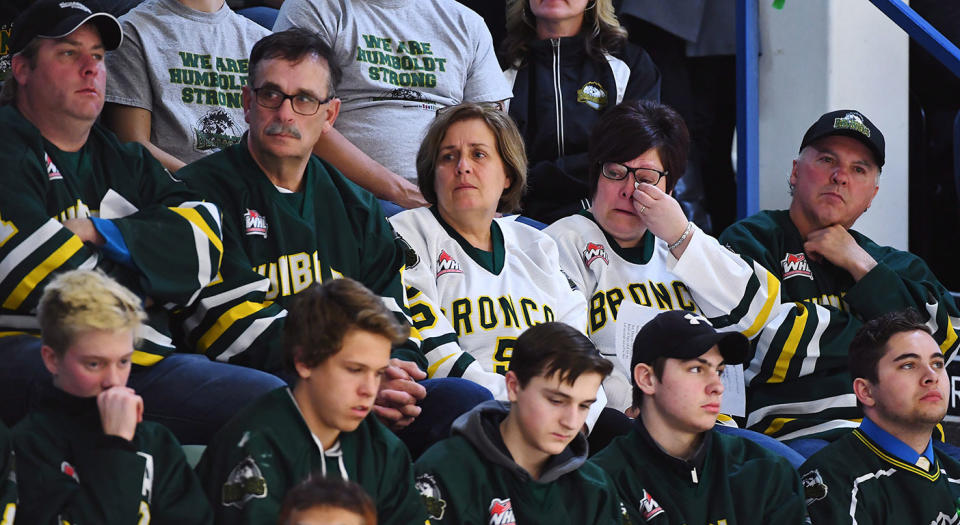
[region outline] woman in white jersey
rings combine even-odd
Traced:
[[[562,321],[584,332],[586,328],[586,307],[583,295],[571,288],[570,281],[562,274],[555,241],[537,229],[497,215],[515,211],[525,188],[527,166],[523,140],[509,116],[491,105],[465,104],[441,110],[423,140],[417,159],[418,185],[431,207],[408,210],[389,219],[397,233],[411,246],[416,255],[409,257],[404,273],[412,317],[422,336],[430,377],[465,377],[488,387],[496,399],[507,399],[503,379],[516,337],[531,326],[548,321]],[[456,340],[442,337],[452,327]]]
[[[684,172],[690,139],[685,123],[677,112],[663,104],[647,101],[628,101],[617,106],[600,119],[590,138],[588,178],[592,202],[591,208],[559,220],[544,231],[556,240],[560,252],[562,268],[583,294],[588,304],[588,332],[601,353],[614,362],[615,370],[604,383],[609,407],[624,410],[632,405],[631,374],[616,356],[615,325],[619,307],[624,301],[659,310],[698,310],[690,291],[669,269],[694,234],[703,235],[685,216],[679,204],[670,194]]]

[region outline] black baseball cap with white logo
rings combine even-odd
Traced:
[[[44,38],[55,39],[67,36],[86,23],[94,23],[98,28],[105,50],[110,51],[116,49],[121,44],[123,36],[121,26],[115,17],[102,9],[96,0],[38,0],[22,12],[13,23],[8,53],[12,56],[20,52],[35,38]]]
[[[885,142],[882,133],[868,118],[858,111],[854,110],[839,110],[825,113],[808,129],[803,138],[799,150],[801,151],[810,144],[824,137],[834,135],[842,135],[856,139],[866,146],[873,154],[878,167],[882,167],[885,160]]]
[[[647,322],[636,335],[633,345],[633,353],[631,363],[631,371],[638,363],[651,364],[659,357],[673,358],[685,360],[697,358],[710,350],[713,346],[717,345],[726,365],[734,365],[744,363],[747,359],[750,347],[748,339],[738,332],[717,332],[708,320],[698,314],[681,310],[664,312]]]

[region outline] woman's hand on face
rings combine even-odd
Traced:
[[[632,203],[636,212],[651,233],[668,243],[673,243],[682,236],[687,224],[687,219],[678,201],[657,187],[647,183],[640,183],[633,193]]]

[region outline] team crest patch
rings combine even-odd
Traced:
[[[244,226],[246,235],[255,235],[267,238],[268,227],[267,222],[264,216],[255,210],[251,209],[247,209],[243,217],[244,221]]]
[[[806,257],[805,253],[793,254],[787,253],[781,263],[783,271],[783,279],[801,276],[813,280],[812,272]]]
[[[46,172],[49,180],[61,180],[63,179],[62,175],[51,159],[48,154],[44,153],[45,161]]]
[[[606,107],[608,99],[606,90],[597,82],[591,81],[582,86],[577,92],[577,102],[582,103],[595,110],[600,110]]]
[[[442,497],[439,485],[434,477],[429,474],[422,474],[416,477],[415,487],[421,495],[428,512],[431,519],[442,520],[447,502]]]
[[[828,488],[818,470],[813,470],[802,475],[802,482],[806,499],[806,503],[808,506],[815,501],[824,499],[828,493]]]
[[[640,502],[638,509],[643,519],[648,520],[666,512],[653,497],[644,489],[643,492],[643,498]]]
[[[398,232],[394,232],[395,238],[400,244],[403,250],[405,259],[405,268],[410,269],[415,267],[420,262],[420,258],[416,252],[405,240]]]
[[[849,112],[845,115],[834,119],[834,129],[850,129],[858,132],[869,138],[872,135],[870,129],[864,124],[862,115],[856,112]]]
[[[491,501],[489,509],[490,515],[488,525],[516,525],[516,521],[514,515],[511,502],[509,498],[503,499],[495,498]]]
[[[596,260],[602,260],[604,263],[609,264],[605,249],[604,245],[588,242],[582,253],[584,259],[585,265],[589,268],[592,263]]]
[[[436,275],[439,276],[450,273],[463,273],[463,272],[458,262],[443,249],[437,259],[437,266],[438,270]]]
[[[267,495],[267,484],[258,466],[251,456],[246,456],[230,473],[222,488],[222,505],[227,506],[234,506],[241,509],[250,499],[264,499]]]
[[[67,461],[63,461],[60,466],[61,472],[71,477],[79,483],[78,475],[74,467]]]

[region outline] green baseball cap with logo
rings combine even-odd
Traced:
[[[807,131],[804,136],[799,149],[801,151],[810,144],[826,136],[839,135],[851,137],[862,143],[873,153],[878,168],[883,166],[885,159],[885,143],[883,135],[880,131],[868,118],[858,111],[854,110],[837,110],[822,115]]]

